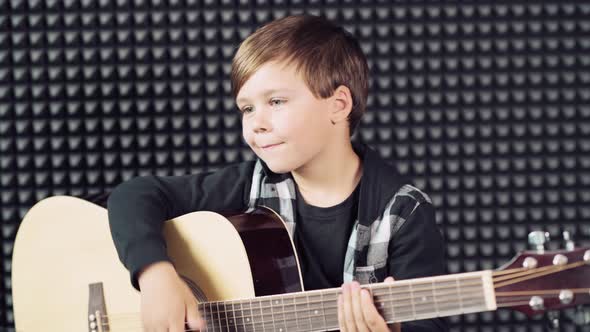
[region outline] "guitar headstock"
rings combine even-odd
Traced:
[[[574,248],[570,250],[546,251],[525,251],[520,253],[508,263],[493,273],[494,285],[498,307],[509,308],[520,311],[530,316],[544,313],[549,310],[557,310],[578,305],[590,303],[590,248]]]

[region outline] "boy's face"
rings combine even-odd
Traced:
[[[274,173],[286,173],[297,169],[307,164],[320,154],[330,143],[333,130],[330,117],[331,98],[317,99],[308,88],[300,75],[296,73],[294,65],[287,66],[279,62],[269,62],[260,67],[246,82],[238,93],[236,100],[238,107],[242,113],[243,137],[255,154],[265,162]]]

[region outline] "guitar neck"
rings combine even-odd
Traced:
[[[398,281],[390,284],[382,283],[362,286],[372,292],[376,308],[388,323],[409,321],[491,310],[496,310],[496,304],[491,271],[476,272]],[[200,303],[198,309],[207,322],[207,331],[243,331],[262,331],[271,329],[279,332],[296,330],[313,331],[338,329],[337,299],[341,288],[328,289],[268,296],[259,297],[251,299]]]

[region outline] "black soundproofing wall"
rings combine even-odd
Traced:
[[[242,140],[240,119],[229,91],[230,60],[240,42],[263,23],[294,13],[325,15],[355,34],[369,59],[372,77],[368,109],[357,135],[391,161],[430,195],[437,209],[437,219],[446,240],[449,273],[497,268],[519,251],[527,248],[527,232],[545,230],[551,235],[550,249],[562,248],[561,233],[568,230],[578,246],[590,245],[590,1],[469,1],[285,0],[0,0],[0,190],[1,236],[0,331],[14,331],[10,278],[12,247],[21,220],[29,208],[45,197],[64,194],[83,197],[103,205],[109,192],[120,182],[145,174],[172,175],[201,172],[254,157]],[[452,331],[543,331],[545,324],[542,317],[530,320],[520,313],[500,311],[449,317]],[[564,320],[562,331],[589,330]]]

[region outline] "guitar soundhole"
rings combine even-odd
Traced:
[[[189,278],[182,275],[179,277],[181,277],[191,290],[193,294],[199,303],[206,302],[207,302],[207,298],[203,291],[190,279]]]

